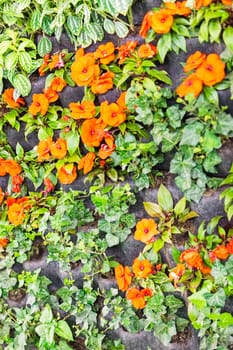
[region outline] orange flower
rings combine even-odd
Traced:
[[[198,251],[194,248],[190,248],[182,252],[180,256],[180,262],[186,262],[190,268],[191,267],[199,268],[202,263],[203,262],[201,257]]]
[[[177,283],[182,275],[184,274],[185,270],[185,266],[182,264],[176,264],[178,265],[174,268],[170,270],[169,277],[170,280],[174,280],[174,284],[175,288],[177,287]]]
[[[79,59],[81,57],[85,55],[84,50],[83,48],[80,48],[76,51],[75,56],[75,61]]]
[[[65,139],[59,138],[58,138],[56,142],[53,142],[50,146],[50,151],[52,156],[57,159],[61,159],[65,157],[67,152],[67,143]]]
[[[226,247],[227,249],[230,254],[233,254],[233,236],[230,241],[227,243]]]
[[[23,204],[15,203],[14,203],[9,207],[8,212],[8,219],[13,225],[17,226],[21,224],[22,224],[23,220],[25,217],[24,208]]]
[[[127,91],[123,91],[125,92],[122,92],[116,102],[118,105],[124,109],[127,109],[126,102],[126,95]]]
[[[57,54],[52,55],[50,62],[48,65],[49,69],[52,70],[56,68],[60,68],[64,67],[64,63],[63,58],[62,58],[64,54],[60,53],[55,53]]]
[[[96,147],[100,146],[104,136],[104,131],[103,127],[96,118],[92,118],[84,121],[81,128],[81,138],[84,144],[89,147]]]
[[[207,274],[211,271],[209,267],[205,265],[198,251],[194,248],[190,248],[182,252],[180,256],[180,262],[186,262],[189,268],[195,268],[200,270],[203,274]]]
[[[77,175],[76,166],[72,163],[68,163],[70,164],[66,164],[61,167],[58,172],[58,178],[61,184],[71,184],[76,179]]]
[[[144,38],[145,38],[148,32],[151,27],[150,20],[153,13],[154,12],[150,11],[148,12],[147,12],[143,19],[139,33],[139,35],[143,37]]]
[[[29,107],[29,112],[34,116],[40,113],[40,114],[44,116],[47,112],[48,110],[49,102],[47,98],[44,94],[34,94],[32,98],[32,102],[30,106]]]
[[[153,267],[149,260],[145,259],[146,260],[141,260],[137,258],[136,258],[133,263],[132,268],[134,273],[136,277],[142,278],[146,278],[147,277],[151,274],[153,273]]]
[[[105,123],[108,125],[113,126],[118,126],[123,123],[126,119],[126,115],[124,111],[121,106],[120,106],[115,103],[108,104],[108,103],[109,102],[105,101],[101,103],[100,108],[100,115],[104,122]]]
[[[138,56],[141,58],[150,58],[156,55],[157,53],[157,47],[153,45],[148,43],[149,44],[144,44],[140,45],[140,47],[138,49]]]
[[[98,65],[96,63],[95,65],[95,60],[92,56],[85,55],[78,58],[77,59],[71,66],[71,76],[72,78],[78,86],[90,86],[94,80],[98,77],[100,73],[100,69]]]
[[[57,101],[59,97],[58,93],[50,87],[51,88],[46,89],[48,90],[43,90],[43,92],[49,103],[51,103]]]
[[[21,184],[23,183],[24,179],[21,175],[16,175],[12,177],[12,191],[16,193],[19,193],[21,190]]]
[[[115,145],[114,145],[111,147],[106,144],[101,144],[101,146],[98,153],[98,157],[104,160],[105,159],[109,157],[115,149]]]
[[[115,276],[118,286],[118,288],[122,291],[126,291],[131,283],[132,279],[132,275],[129,267],[127,266],[122,266],[121,264],[117,266],[116,266],[114,270],[115,270]]]
[[[113,88],[113,81],[114,73],[113,73],[109,71],[105,73],[104,73],[93,81],[91,85],[91,91],[95,94],[103,94],[107,92],[109,90]]]
[[[5,167],[5,160],[1,158],[0,159],[0,176],[5,176],[7,173]]]
[[[53,138],[48,138],[48,139],[40,141],[37,147],[38,161],[40,162],[45,160],[49,160],[51,156],[50,151],[51,151],[52,139]]]
[[[119,64],[122,64],[125,60],[126,57],[130,57],[138,43],[136,42],[138,41],[130,41],[124,44],[119,47],[117,47],[118,51],[118,54]]]
[[[8,238],[4,237],[0,237],[0,249],[2,249],[6,247],[9,241]]]
[[[196,52],[189,56],[184,67],[183,66],[184,72],[188,72],[193,70],[199,67],[202,63],[206,57],[206,54],[203,53],[199,51],[196,51]]]
[[[187,1],[178,1],[176,2],[165,2],[165,7],[170,10],[173,15],[176,15],[187,16],[193,11],[190,8],[186,7]]]
[[[83,174],[87,174],[88,173],[92,170],[94,163],[95,157],[95,153],[93,152],[88,152],[85,156],[80,159],[78,166],[78,170],[84,169],[83,170]]]
[[[226,260],[229,256],[230,254],[226,246],[222,245],[218,245],[211,253],[212,253],[212,259],[210,260],[214,261],[216,258],[222,260]]]
[[[94,58],[96,59],[100,59],[100,63],[108,65],[106,64],[108,64],[114,60],[115,56],[114,52],[115,50],[114,44],[112,42],[108,42],[108,43],[100,45],[94,53]]]
[[[166,9],[161,9],[158,11],[153,13],[150,18],[150,23],[153,30],[158,34],[164,34],[170,32],[171,28],[173,24],[174,19],[172,15],[170,10]]]
[[[15,101],[14,96],[14,88],[9,88],[5,90],[3,94],[3,100],[9,107],[14,108],[18,108],[24,105],[25,105],[25,100],[22,98],[17,98]]]
[[[4,167],[5,172],[12,176],[14,176],[18,175],[21,171],[22,170],[20,165],[14,160],[5,160],[3,165]]]
[[[65,80],[59,77],[55,77],[52,81],[50,85],[50,89],[51,89],[57,92],[61,92],[67,84]]]
[[[206,7],[210,4],[211,4],[213,0],[196,0],[195,5],[195,9],[198,10],[202,7]]]
[[[79,102],[75,103],[71,103],[70,102],[69,107],[71,110],[71,114],[74,119],[88,119],[93,118],[96,112],[96,108],[95,104],[91,101],[90,101],[86,100],[88,101],[84,101],[81,103]]]
[[[4,193],[1,187],[0,188],[0,206],[2,204],[4,197]]]
[[[144,218],[138,222],[136,226],[136,230],[134,236],[135,240],[138,240],[146,244],[147,244],[154,240],[154,236],[159,234],[159,233],[157,229],[157,224],[154,220],[150,218],[151,219]]]
[[[53,191],[55,187],[54,185],[50,179],[46,177],[44,180],[45,191],[44,191],[46,194]]]
[[[132,303],[134,307],[138,309],[142,309],[146,306],[146,302],[145,297],[150,297],[153,295],[151,289],[147,288],[140,290],[137,288],[130,288],[127,290],[126,297],[127,299],[131,300]]]
[[[227,6],[231,6],[233,4],[232,0],[221,0],[223,4]]]
[[[44,56],[43,63],[39,68],[38,71],[39,71],[39,75],[42,76],[44,76],[46,71],[48,70],[48,65],[50,57],[50,54],[47,54]]]
[[[182,83],[177,87],[176,92],[179,97],[183,97],[189,94],[193,94],[195,96],[193,97],[198,97],[202,90],[203,86],[203,84],[201,80],[199,79],[195,73],[194,73],[190,75],[185,79],[184,79]]]
[[[208,55],[199,68],[197,68],[196,73],[197,77],[207,86],[212,86],[222,81],[225,77],[225,64],[220,58],[218,54],[213,53]]]

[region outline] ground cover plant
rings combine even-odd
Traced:
[[[0,148],[0,349],[112,350],[117,349],[176,349],[227,350],[233,347],[232,285],[233,243],[232,218],[232,179],[233,93],[232,82],[233,52],[232,42],[233,28],[232,0],[157,1],[153,3],[127,0],[71,1],[24,0],[13,3],[3,0],[0,4],[1,29],[0,36],[0,79],[1,83]],[[64,39],[70,43],[64,46]]]

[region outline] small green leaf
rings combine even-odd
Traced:
[[[160,238],[159,238],[153,243],[152,247],[154,252],[156,253],[162,249],[164,245],[164,241]]]
[[[28,73],[32,70],[32,59],[29,53],[25,51],[23,52],[19,52],[18,56],[20,65],[22,69],[23,70]]]
[[[182,197],[177,203],[174,208],[174,212],[176,216],[177,217],[183,213],[186,207],[186,198],[184,197]]]
[[[220,35],[222,30],[222,26],[219,19],[215,18],[217,19],[212,19],[209,23],[209,30],[210,38],[210,42],[218,42],[219,44]]]
[[[129,31],[127,25],[121,22],[119,22],[118,21],[114,23],[115,27],[115,31],[117,35],[120,38],[122,38],[126,37]]]
[[[104,30],[108,33],[110,34],[114,34],[115,32],[115,27],[113,21],[107,18],[105,18],[104,20],[103,27],[104,25]]]
[[[69,341],[73,341],[73,335],[71,330],[67,322],[63,320],[59,320],[55,328],[55,333],[62,338],[67,340]]]
[[[36,30],[40,29],[41,17],[42,15],[39,9],[34,9],[31,14],[31,18],[30,22],[32,30],[34,31],[32,32],[38,31]]]
[[[158,203],[161,208],[166,212],[167,212],[173,209],[173,199],[171,194],[166,187],[162,184],[161,184],[159,188],[157,197],[158,199]]]
[[[48,304],[47,303],[41,313],[40,320],[41,323],[48,323],[52,321],[53,317],[52,311],[50,305]]]
[[[42,37],[39,42],[37,47],[38,53],[41,57],[44,57],[46,54],[51,52],[52,50],[52,42],[46,37]]]
[[[161,207],[158,204],[150,202],[143,202],[144,208],[147,213],[152,217],[164,218],[165,216],[163,212]]]
[[[232,54],[233,52],[233,40],[232,42],[233,34],[233,27],[231,26],[229,26],[224,30],[223,35],[223,39],[225,44],[229,51],[231,51]]]
[[[13,78],[13,85],[18,91],[19,95],[26,96],[28,96],[31,90],[31,83],[30,81],[25,75],[21,74],[16,74]]]

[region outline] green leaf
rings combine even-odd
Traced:
[[[211,44],[213,42],[220,42],[220,35],[222,30],[222,26],[220,20],[221,19],[212,19],[209,23],[209,28],[210,40]]]
[[[144,208],[147,213],[152,217],[164,218],[165,216],[162,210],[161,205],[160,207],[157,203],[147,202],[143,202]]]
[[[71,132],[73,131],[69,132],[66,138],[67,144],[67,148],[70,155],[73,155],[75,153],[79,146],[80,137],[77,132]]]
[[[181,140],[180,145],[186,145],[195,146],[199,143],[200,139],[201,133],[204,127],[200,122],[195,122],[187,125],[183,128],[183,132]]]
[[[69,15],[67,18],[67,26],[70,32],[75,35],[79,35],[82,27],[82,19],[80,15],[80,17],[75,15]]]
[[[114,182],[116,182],[118,179],[118,174],[116,169],[112,168],[108,169],[106,173],[109,178]]]
[[[73,341],[73,335],[71,330],[67,322],[63,320],[59,320],[55,328],[55,333],[62,338],[67,340],[69,341]]]
[[[164,241],[160,238],[159,238],[153,243],[152,247],[154,252],[156,253],[160,251],[164,246]]]
[[[28,96],[31,90],[31,83],[30,81],[25,75],[21,74],[16,74],[13,78],[13,85],[17,90],[19,94],[20,95],[24,96]]]
[[[19,158],[22,159],[24,155],[24,150],[22,146],[17,142],[16,147],[16,153]]]
[[[213,87],[209,87],[205,86],[203,90],[204,95],[205,97],[208,101],[209,102],[213,104],[218,105],[219,103],[219,99],[218,94],[215,88]]]
[[[42,14],[39,9],[34,9],[31,14],[31,17],[30,24],[33,31],[34,32],[38,30],[39,28],[40,30],[40,26]]]
[[[173,199],[171,194],[166,187],[162,184],[161,184],[159,188],[157,197],[159,206],[166,212],[167,212],[173,209]]]
[[[203,41],[208,41],[209,36],[208,23],[207,21],[203,21],[200,26],[199,33],[199,39],[200,43],[205,42]]]
[[[118,237],[112,234],[108,233],[105,237],[108,245],[108,247],[110,247],[118,245],[120,242]]]
[[[176,216],[177,217],[181,215],[181,213],[182,215],[186,207],[186,198],[184,197],[182,197],[177,203],[174,208],[174,212]]]
[[[4,62],[6,70],[7,70],[10,71],[8,70],[14,71],[15,68],[18,62],[18,56],[16,52],[12,52],[10,53],[5,57],[5,61]]]
[[[52,311],[50,305],[48,304],[46,304],[41,313],[40,320],[41,323],[50,323],[52,321],[53,317]]]
[[[46,54],[51,52],[52,50],[52,42],[46,37],[42,37],[38,43],[37,50],[38,50],[38,54],[42,57],[44,57]]]
[[[223,35],[223,39],[225,44],[229,51],[233,54],[233,40],[232,42],[233,34],[233,26],[229,26],[224,30]]]
[[[220,288],[214,293],[208,293],[204,294],[205,299],[206,299],[209,306],[216,307],[224,307],[226,299],[226,295],[225,294],[224,289]]]
[[[168,51],[172,50],[172,45],[171,34],[169,33],[162,35],[159,39],[157,43],[157,45],[159,60],[162,64],[163,63],[166,56],[168,52]]]
[[[159,80],[169,85],[172,85],[172,82],[168,75],[169,74],[165,71],[162,71],[154,69],[152,70],[147,70],[146,72],[151,76],[152,76],[158,80]]]
[[[5,53],[11,45],[11,41],[10,40],[6,40],[0,43],[0,55],[4,55]]]
[[[105,18],[104,20],[103,27],[104,25],[104,30],[108,33],[110,34],[114,34],[115,32],[115,27],[113,21],[107,18]]]
[[[180,259],[181,251],[179,249],[174,246],[172,246],[171,251],[172,256],[175,262],[176,263],[180,263],[179,257]]]
[[[127,26],[124,23],[116,21],[114,24],[115,26],[115,31],[116,33],[119,38],[123,38],[126,37],[129,31]]]
[[[208,153],[212,151],[213,149],[217,149],[221,147],[222,143],[221,142],[221,138],[218,136],[212,131],[207,129],[205,132],[202,143],[202,147],[206,153]]]
[[[19,52],[18,56],[20,65],[22,69],[23,70],[28,73],[32,70],[32,59],[29,53],[25,51],[23,52]]]

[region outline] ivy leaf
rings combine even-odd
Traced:
[[[195,122],[187,125],[183,128],[183,132],[181,140],[180,145],[186,145],[195,146],[199,143],[200,139],[201,133],[204,127],[200,122]]]
[[[213,149],[217,149],[221,147],[222,143],[221,142],[221,138],[218,136],[212,131],[207,129],[205,132],[202,143],[202,147],[205,152],[208,153],[212,151]]]

